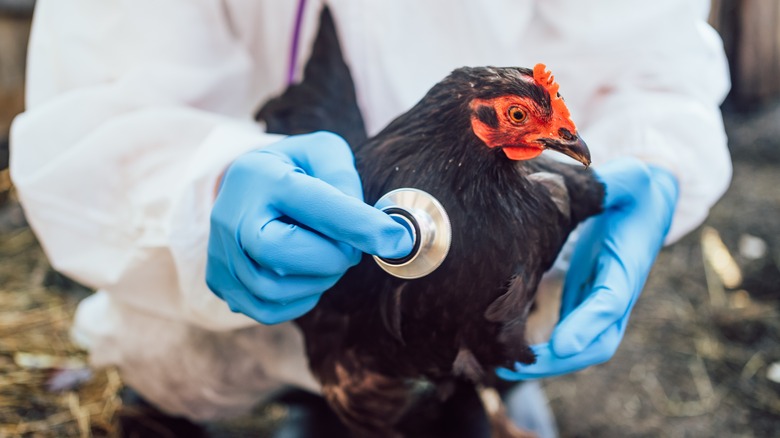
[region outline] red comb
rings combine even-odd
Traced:
[[[534,66],[533,71],[533,76],[536,83],[547,90],[550,96],[551,103],[554,113],[558,114],[568,120],[570,120],[570,113],[563,100],[558,94],[559,88],[559,84],[556,83],[553,75],[547,70],[544,64],[539,63]]]

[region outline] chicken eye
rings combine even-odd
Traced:
[[[508,115],[512,122],[516,123],[520,123],[524,122],[527,116],[524,110],[517,106],[513,106],[508,109]]]

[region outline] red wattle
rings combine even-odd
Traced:
[[[534,158],[538,156],[543,152],[543,148],[527,147],[504,147],[503,151],[509,159],[516,160],[526,160]]]

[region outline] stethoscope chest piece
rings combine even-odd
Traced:
[[[375,206],[406,227],[411,232],[414,241],[413,249],[409,255],[396,259],[390,259],[374,256],[375,260],[380,267],[391,275],[404,279],[414,279],[423,277],[431,273],[442,264],[450,249],[452,233],[449,217],[440,202],[430,194],[421,190],[412,188],[400,188],[387,193],[378,200]]]

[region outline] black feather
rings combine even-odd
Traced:
[[[476,113],[478,119],[486,125],[492,128],[498,128],[499,124],[498,117],[494,108],[488,106],[482,105],[477,108]]]
[[[325,129],[349,138],[363,183],[366,202],[373,205],[386,192],[401,187],[415,187],[434,195],[448,211],[453,229],[452,244],[448,257],[438,269],[422,279],[402,280],[383,272],[368,255],[323,296],[316,308],[296,321],[304,333],[311,369],[320,381],[327,399],[355,434],[362,436],[394,436],[398,422],[415,399],[413,380],[424,380],[445,386],[462,379],[489,385],[494,377],[488,370],[516,362],[531,363],[535,359],[524,338],[525,322],[541,276],[551,266],[569,233],[579,222],[601,210],[604,189],[591,172],[542,158],[519,163],[509,160],[500,150],[488,148],[472,133],[469,104],[474,98],[485,99],[510,94],[530,97],[551,112],[547,91],[524,78],[533,74],[526,68],[465,67],[456,70],[434,87],[411,109],[397,118],[375,137],[361,141],[365,134],[348,68],[342,60],[332,19],[325,8],[318,37],[303,83],[291,86],[282,96],[269,102],[258,114],[274,132],[293,134]],[[488,108],[477,110],[477,117],[489,126],[498,125],[495,112]],[[539,173],[561,176],[552,179]]]
[[[362,116],[359,108],[351,74],[343,58],[334,22],[329,9],[324,7],[320,21],[320,25],[313,48],[312,55],[305,66],[303,82],[289,86],[282,95],[265,103],[256,115],[256,119],[266,123],[266,132],[291,135],[302,134],[323,130],[333,132],[341,136],[352,146],[362,143],[367,137]]]

